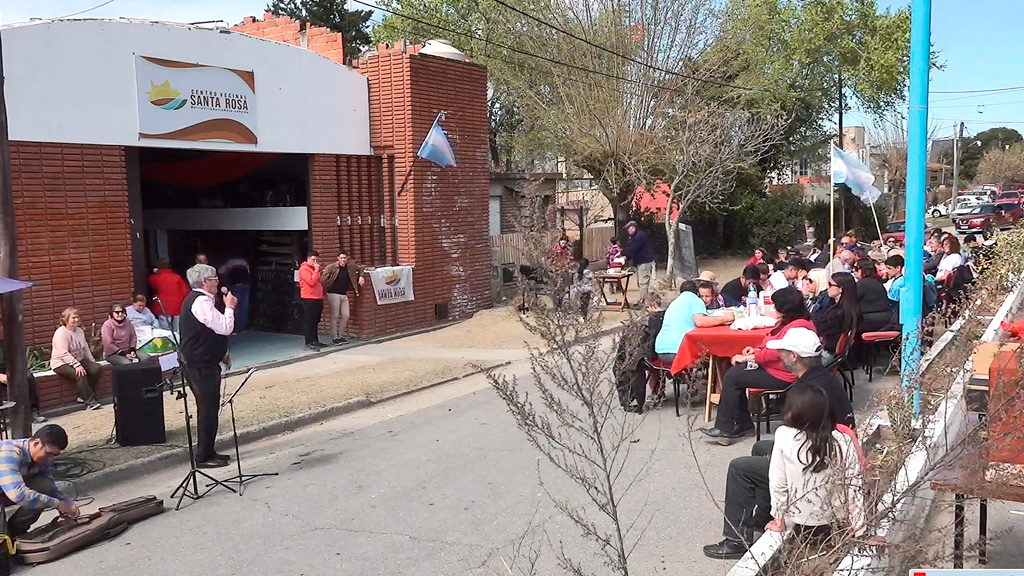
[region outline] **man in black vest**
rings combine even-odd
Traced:
[[[215,453],[214,444],[217,433],[220,400],[221,360],[227,361],[228,337],[234,331],[234,310],[237,304],[237,298],[229,292],[224,296],[225,309],[223,313],[216,309],[214,296],[217,292],[219,282],[216,269],[206,264],[196,264],[187,271],[188,280],[193,289],[183,301],[179,324],[181,341],[179,351],[186,364],[187,378],[194,395],[197,407],[197,437],[196,462],[198,468],[213,468],[226,466],[230,457]]]

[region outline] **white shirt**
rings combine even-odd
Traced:
[[[219,335],[228,336],[232,334],[234,330],[234,310],[228,307],[223,314],[216,309],[213,295],[206,291],[198,288],[194,291],[200,292],[201,295],[194,300],[191,307],[191,312],[196,319]]]
[[[938,271],[952,271],[963,264],[963,257],[958,253],[952,253],[950,254],[946,254],[940,261],[938,267]]]
[[[774,291],[782,290],[780,289],[784,288],[792,286],[790,282],[785,276],[784,272],[780,270],[775,272],[769,276],[768,281],[771,285]]]
[[[803,471],[808,459],[805,448],[801,449],[805,439],[804,433],[794,428],[783,425],[775,433],[773,451],[770,459],[769,480],[772,518],[785,518],[788,528],[794,524],[817,526],[834,523],[838,520],[846,520],[859,532],[863,527],[863,504],[858,456],[849,436],[835,430],[831,433],[840,448],[840,456],[828,469],[817,473]],[[803,451],[803,460],[798,456]]]

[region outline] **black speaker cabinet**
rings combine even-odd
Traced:
[[[113,388],[116,443],[122,446],[132,446],[166,443],[166,434],[163,405],[163,396],[161,388],[162,372],[157,361],[127,364],[113,367]]]

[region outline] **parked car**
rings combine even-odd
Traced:
[[[1019,204],[1022,203],[1022,192],[1017,190],[1011,190],[1007,191],[1003,191],[996,196],[995,203],[1002,203],[1015,202]]]
[[[882,235],[882,241],[884,242],[893,237],[901,243],[903,243],[905,239],[905,220],[896,220],[888,223],[885,231]]]
[[[955,221],[956,232],[961,233],[982,233],[984,238],[988,238],[997,230],[1009,229],[1024,217],[1024,212],[1019,203],[1011,202],[999,204],[990,203],[977,206],[968,214],[960,217]]]
[[[965,197],[958,197],[957,202],[957,208],[950,214],[950,218],[954,221],[959,217],[969,213],[980,204],[989,203],[988,199],[980,200],[974,196],[969,196]]]
[[[937,218],[943,216],[948,215],[950,211],[951,199],[945,201],[931,207],[926,210],[926,214],[934,218]]]

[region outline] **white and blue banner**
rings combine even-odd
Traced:
[[[419,150],[417,156],[434,163],[443,168],[452,166],[456,166],[455,156],[446,134],[439,124],[440,118],[440,114],[434,122]]]
[[[871,205],[881,196],[881,191],[873,185],[875,178],[868,167],[863,164],[856,155],[842,150],[832,144],[831,149],[831,168],[833,185],[845,183],[856,196],[866,204]]]

